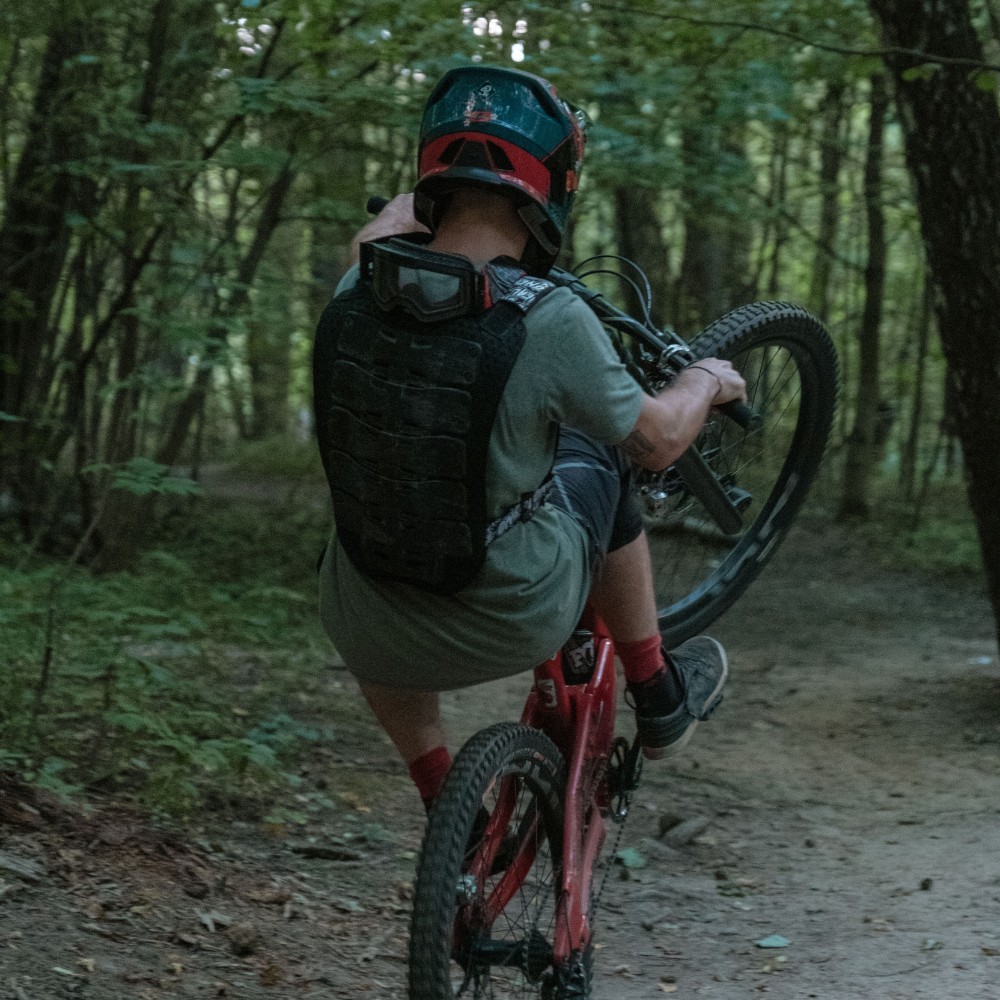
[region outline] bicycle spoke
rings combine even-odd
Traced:
[[[470,845],[463,868],[468,872],[482,871],[492,854],[492,864],[503,863],[502,870],[484,873],[477,883],[475,903],[464,923],[473,929],[472,938],[456,957],[455,996],[511,998],[538,996],[538,977],[551,960],[551,942],[555,923],[554,889],[557,875],[532,789],[519,775],[492,781],[481,803],[487,816],[506,815],[505,829],[496,829],[495,823],[484,823],[494,845],[487,850],[482,843]],[[515,867],[530,862],[532,866],[514,888],[509,880],[516,878]],[[496,918],[491,921],[488,915],[499,907]]]
[[[661,629],[667,641],[676,644],[702,631],[729,607],[760,572],[803,503],[819,465],[832,423],[837,387],[837,354],[822,324],[800,308],[783,303],[757,303],[738,308],[706,329],[693,344],[696,357],[728,358],[747,381],[748,405],[761,417],[761,425],[747,430],[720,415],[712,415],[695,445],[740,514],[741,524],[731,535],[721,530],[696,495],[674,470],[641,479],[639,493],[650,542]]]

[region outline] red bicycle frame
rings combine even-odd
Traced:
[[[606,774],[613,743],[616,705],[615,647],[604,625],[588,606],[579,626],[594,634],[594,668],[589,680],[569,684],[563,670],[563,650],[535,669],[533,684],[520,721],[546,733],[561,750],[567,765],[567,777],[560,882],[557,892],[553,963],[557,967],[568,960],[572,952],[583,953],[590,940],[589,908],[594,869],[605,839],[608,803]]]

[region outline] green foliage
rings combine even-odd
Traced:
[[[168,530],[159,541],[174,548],[148,551],[136,573],[94,578],[82,569],[72,572],[64,586],[48,687],[41,691],[52,580],[64,573],[63,567],[20,553],[27,567],[16,570],[18,550],[5,551],[0,572],[0,623],[6,640],[0,655],[0,764],[59,794],[72,795],[83,789],[113,789],[170,816],[191,812],[210,794],[217,799],[223,788],[251,802],[271,788],[294,782],[292,768],[306,746],[331,737],[331,731],[308,721],[310,694],[322,685],[329,645],[316,624],[312,571],[325,526],[305,519],[271,520],[244,506],[218,506],[216,511],[199,512],[196,527],[186,509],[183,544]],[[242,559],[231,551],[236,546],[249,550]],[[246,530],[260,519],[259,530]]]
[[[318,483],[323,482],[323,471],[315,441],[291,440],[284,436],[249,442],[242,442],[236,446],[228,467],[232,473],[251,479],[311,479]]]
[[[147,458],[137,457],[132,459],[120,470],[115,473],[113,480],[113,488],[125,490],[139,496],[154,494],[161,494],[177,496],[198,496],[201,492],[201,487],[191,479],[169,475],[169,468]]]
[[[913,503],[903,503],[897,499],[897,487],[894,480],[884,479],[881,483],[882,497],[870,522],[853,528],[855,532],[886,564],[913,571],[960,577],[981,577],[983,572],[982,556],[974,520],[967,509],[964,483],[955,480],[934,483],[916,509]]]
[[[952,517],[936,517],[906,533],[898,550],[904,563],[941,573],[958,573],[980,576],[983,569],[982,556],[977,533],[971,519],[956,519],[953,512]]]

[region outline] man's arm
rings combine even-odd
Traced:
[[[360,243],[390,236],[416,232],[427,232],[426,227],[416,221],[413,212],[413,193],[399,195],[392,199],[375,218],[370,221],[356,234],[351,243],[345,269],[348,269],[360,260]]]
[[[671,385],[655,397],[645,396],[635,427],[621,445],[631,461],[647,469],[660,470],[673,463],[694,441],[704,424],[712,407],[734,400],[746,401],[746,384],[729,361],[709,357],[682,371]]]

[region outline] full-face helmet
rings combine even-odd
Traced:
[[[522,262],[532,272],[545,274],[558,254],[578,184],[584,149],[584,115],[559,98],[550,83],[527,72],[491,66],[471,66],[450,71],[437,83],[428,100],[421,125],[414,205],[416,218],[433,232],[439,223],[448,195],[459,187],[478,184],[510,191],[531,237]]]

